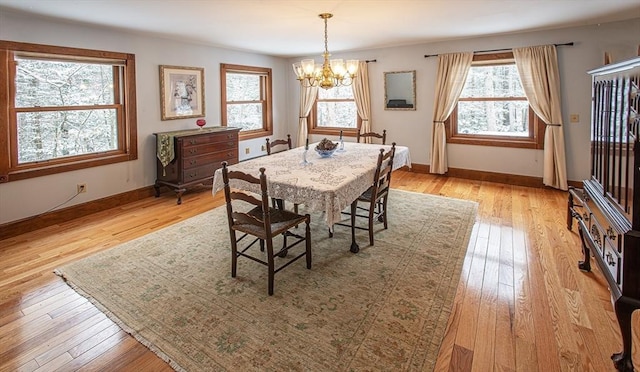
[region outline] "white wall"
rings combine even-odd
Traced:
[[[294,59],[290,60],[139,35],[95,27],[64,23],[3,11],[0,15],[0,39],[5,40],[135,53],[137,66],[138,160],[31,179],[0,184],[0,224],[18,220],[39,214],[63,202],[75,194],[77,183],[86,183],[88,190],[64,206],[69,206],[152,185],[155,180],[155,145],[154,132],[195,128],[195,119],[160,121],[159,64],[205,67],[205,100],[207,125],[218,125],[220,118],[219,63],[230,63],[273,68],[273,101],[274,137],[283,137],[288,133],[297,138],[299,87],[291,68]],[[369,65],[373,109],[372,124],[374,130],[387,129],[389,141],[409,146],[414,163],[429,164],[433,96],[437,58],[424,58],[425,54],[505,48],[553,43],[576,42],[573,47],[559,47],[568,176],[569,180],[581,180],[589,175],[589,138],[590,78],[585,72],[602,64],[604,51],[611,51],[615,61],[633,56],[640,42],[640,18],[631,21],[559,30],[361,51],[333,55],[337,58],[377,59]],[[542,151],[459,145],[449,145],[449,167],[542,177]],[[415,111],[384,111],[383,71],[417,70],[417,99]],[[265,138],[240,142],[240,158],[244,159],[263,154],[260,148]],[[580,123],[568,123],[569,114],[580,114]],[[245,154],[245,148],[250,148],[250,155]],[[323,47],[318,44],[318,55]]]
[[[548,31],[479,38],[345,53],[334,53],[333,58],[378,60],[368,65],[371,91],[372,115],[372,127],[374,131],[387,130],[387,140],[410,147],[412,162],[420,164],[430,164],[430,156],[434,93],[437,65],[437,57],[424,58],[425,55],[453,52],[485,50],[573,42],[575,46],[562,46],[558,48],[568,178],[576,182],[589,177],[589,161],[590,87],[591,81],[587,71],[603,64],[605,50],[612,53],[614,62],[635,56],[640,42],[640,18],[628,21]],[[448,146],[449,167],[530,176],[543,178],[543,154],[541,150],[519,149],[452,144]],[[416,111],[394,111],[384,110],[384,72],[416,70]],[[298,133],[294,119],[299,115],[296,106],[290,108],[290,133]],[[299,91],[296,81],[292,80],[288,85],[294,96],[292,103],[298,101]],[[569,123],[569,114],[579,114],[579,123]],[[323,136],[312,136],[314,142]],[[298,59],[290,59],[291,64]],[[314,56],[318,62],[320,57]]]
[[[290,68],[284,59],[145,36],[101,28],[56,22],[41,18],[34,18],[18,13],[12,14],[3,10],[0,14],[0,39],[14,41],[132,53],[136,55],[137,114],[138,136],[138,160],[48,176],[0,184],[0,224],[40,214],[74,196],[77,183],[87,183],[87,191],[64,205],[69,206],[149,186],[155,182],[155,132],[194,128],[196,119],[186,119],[162,121],[160,117],[159,65],[170,65],[204,67],[205,85],[205,105],[207,126],[220,125],[220,88],[219,63],[229,63],[273,68],[273,117],[275,125],[274,136],[286,136],[286,122],[288,106],[286,92]],[[241,158],[259,154],[263,139],[240,142]],[[245,148],[250,148],[250,155],[245,155]]]

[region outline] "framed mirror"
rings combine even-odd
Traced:
[[[416,110],[416,88],[415,84],[416,78],[416,73],[414,69],[413,71],[384,72],[385,110]]]

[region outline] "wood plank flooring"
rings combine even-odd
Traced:
[[[398,189],[478,201],[479,213],[466,256],[451,316],[435,370],[443,371],[615,371],[609,355],[622,349],[621,341],[606,282],[595,265],[592,273],[579,272],[576,264],[581,258],[576,226],[571,232],[566,227],[567,193],[549,189],[538,189],[400,171],[395,171],[392,186]],[[95,371],[104,370],[171,371],[169,366],[123,331],[90,303],[67,286],[53,271],[57,266],[95,253],[206,211],[223,204],[221,192],[213,198],[209,188],[203,187],[186,192],[179,207],[170,192],[79,219],[0,241],[0,371]],[[634,362],[638,367],[638,349],[634,346]],[[634,329],[639,321],[634,316]]]

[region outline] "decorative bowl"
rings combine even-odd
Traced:
[[[316,152],[323,158],[327,158],[332,156],[336,149],[338,144],[331,141],[326,138],[325,138],[317,144],[315,148]]]
[[[336,148],[330,149],[321,149],[315,148],[316,152],[320,155],[321,158],[326,158],[331,157],[336,150]]]

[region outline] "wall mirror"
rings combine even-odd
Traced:
[[[415,70],[411,71],[384,72],[385,106],[385,110],[416,110],[416,88],[415,86],[416,74]]]

